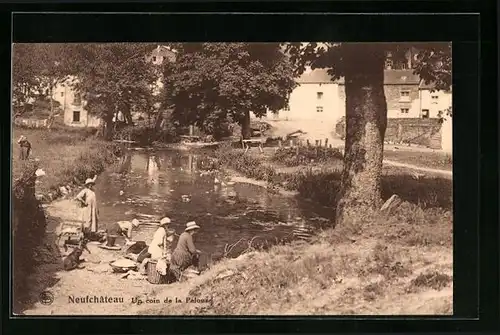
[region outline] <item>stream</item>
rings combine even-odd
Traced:
[[[285,243],[295,239],[307,240],[331,219],[331,210],[300,198],[276,194],[263,187],[251,184],[230,182],[230,177],[222,172],[211,174],[202,169],[202,162],[208,156],[202,152],[195,153],[169,150],[155,152],[129,151],[118,161],[99,176],[96,185],[96,192],[100,214],[98,227],[103,230],[107,224],[120,220],[145,219],[149,216],[163,217],[168,216],[172,221],[170,228],[176,231],[177,236],[182,232],[187,222],[194,220],[201,228],[195,238],[196,247],[202,251],[201,265],[210,263],[220,258],[225,254],[230,257],[236,257],[251,246],[257,248],[265,248],[278,243]],[[133,240],[144,241],[149,244],[157,227],[150,225],[140,225],[133,233]]]

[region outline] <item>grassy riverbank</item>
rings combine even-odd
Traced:
[[[26,166],[26,162],[19,160],[19,147],[16,142],[20,135],[26,136],[32,145],[32,149],[30,157],[35,164],[45,171],[46,175],[39,178],[36,185],[37,193],[44,193],[56,190],[59,186],[76,183],[81,184],[87,178],[102,171],[105,165],[114,161],[118,146],[113,143],[103,141],[95,138],[92,131],[85,129],[74,129],[63,127],[56,128],[49,131],[45,129],[25,129],[14,127],[12,137],[13,141],[12,146],[12,174],[13,180],[21,176]]]
[[[13,221],[12,226],[14,271],[13,275],[14,291],[14,307],[19,310],[28,298],[33,284],[27,282],[29,276],[38,265],[54,262],[55,251],[54,241],[48,241],[46,236],[47,218],[35,194],[52,195],[45,199],[49,201],[58,193],[59,186],[72,186],[81,187],[85,179],[101,172],[107,164],[114,162],[120,153],[119,149],[115,144],[102,142],[92,137],[92,133],[86,130],[76,130],[64,128],[57,128],[50,131],[43,129],[26,129],[14,128],[12,136],[13,144],[12,166],[13,190]],[[32,144],[32,153],[30,160],[24,161],[19,160],[19,148],[17,144],[17,139],[21,134],[25,135]],[[38,178],[34,178],[34,171],[38,168],[44,169],[46,175]]]

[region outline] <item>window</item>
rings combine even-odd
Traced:
[[[385,63],[386,70],[387,69],[392,69],[393,65],[393,61],[391,59],[387,59]]]
[[[316,108],[316,112],[323,112],[323,107],[321,106],[317,106]]]
[[[323,92],[317,92],[317,99],[320,100],[321,100],[323,96]]]
[[[400,101],[410,101],[410,91],[408,90],[404,90],[400,91]]]
[[[81,103],[81,97],[80,93],[75,93],[73,100],[73,104],[76,105],[80,105]]]
[[[155,56],[153,56],[153,62],[156,62],[157,61],[157,57]]]
[[[64,92],[61,92],[61,97],[64,97]]]
[[[429,110],[427,109],[423,109],[422,112],[422,118],[429,118]]]
[[[431,98],[432,104],[437,104],[438,102],[439,96],[437,95],[432,95]]]
[[[401,113],[404,114],[408,114],[409,112],[409,108],[401,108]]]
[[[80,111],[73,111],[73,122],[80,122]]]

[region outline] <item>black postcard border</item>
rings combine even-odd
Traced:
[[[462,1],[425,3],[425,10],[422,2],[372,2],[342,2],[328,3],[220,4],[216,7],[209,4],[122,4],[118,7],[114,4],[30,4],[0,6],[2,27],[1,63],[3,78],[1,84],[4,106],[3,139],[4,157],[10,138],[10,86],[8,79],[10,72],[11,11],[26,12],[48,11],[55,12],[128,12],[134,14],[24,14],[15,16],[13,42],[83,42],[140,41],[157,42],[180,41],[305,41],[309,40],[366,41],[453,41],[454,175],[454,310],[462,318],[376,317],[307,317],[225,318],[191,317],[155,319],[147,316],[131,316],[132,320],[115,317],[23,318],[10,319],[9,296],[9,224],[2,225],[3,319],[7,332],[23,333],[43,329],[48,332],[75,333],[97,332],[102,333],[221,332],[348,332],[397,331],[401,332],[430,331],[468,331],[491,330],[498,328],[498,215],[497,138],[496,33],[494,23],[496,8],[494,3]],[[288,11],[297,13],[310,10],[321,14],[214,14],[207,11],[280,12]],[[9,222],[9,191],[2,187],[3,222]],[[187,14],[166,16],[154,15],[141,15],[136,12],[157,12],[183,11]],[[9,165],[3,165],[2,185],[10,185]],[[365,13],[378,12],[394,13],[398,11],[425,13],[429,14],[371,15]],[[354,13],[349,15],[321,15],[328,11]],[[437,15],[445,10],[466,13]],[[188,11],[205,12],[187,15]]]

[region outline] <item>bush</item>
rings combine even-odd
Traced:
[[[342,152],[336,148],[312,147],[301,147],[297,148],[281,148],[277,150],[274,154],[271,159],[274,162],[282,164],[290,167],[309,164],[313,162],[320,163],[327,162],[333,160],[342,160],[343,156]]]
[[[62,171],[62,180],[59,181],[64,184],[74,182],[83,183],[85,179],[102,172],[108,164],[111,164],[115,162],[117,157],[122,156],[122,150],[120,145],[112,142],[96,142],[94,143],[90,143],[88,150],[84,152],[73,162]],[[53,189],[57,192],[58,188],[57,185],[53,185]]]

